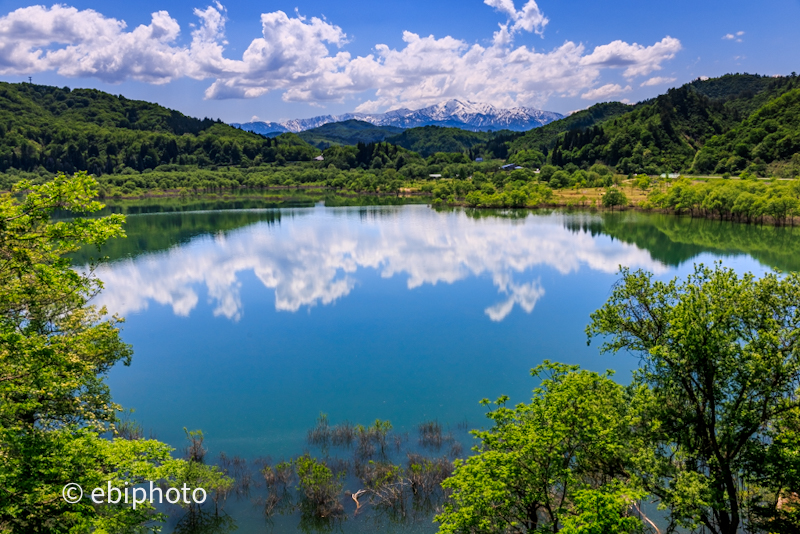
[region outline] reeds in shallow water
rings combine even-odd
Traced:
[[[229,457],[222,451],[219,456],[218,465],[226,475],[231,477],[235,480],[232,490],[238,497],[248,496],[251,490],[256,484],[247,461],[243,458],[239,456]]]
[[[440,488],[442,482],[452,474],[453,468],[453,463],[445,457],[431,459],[418,454],[408,454],[408,467],[406,471],[411,486],[412,492],[416,495],[420,495],[427,497]]]
[[[418,425],[419,437],[419,445],[425,448],[432,448],[438,451],[441,447],[443,442],[442,427],[438,421],[428,421]]]
[[[251,467],[242,459],[221,454],[218,464],[222,471],[237,480],[229,492],[239,497],[249,496],[252,489],[261,487],[263,492],[253,498],[253,502],[262,508],[265,516],[298,512],[306,519],[325,522],[326,528],[343,517],[344,506],[352,500],[356,505],[355,513],[364,512],[364,506],[380,509],[380,513],[401,521],[412,520],[421,513],[426,514],[437,509],[449,491],[440,485],[453,472],[453,460],[463,454],[462,444],[437,421],[433,420],[417,425],[418,439],[410,441],[408,433],[394,433],[390,422],[379,420],[368,426],[356,425],[346,422],[333,426],[324,412],[317,419],[314,427],[307,432],[308,448],[315,448],[322,454],[315,458],[308,452],[291,460],[273,464],[269,458],[258,458]],[[202,456],[206,454],[200,432],[190,434],[194,439],[187,455]],[[343,492],[345,483],[354,483],[361,488],[354,492]],[[352,451],[344,457],[335,455],[331,448],[348,449]],[[466,429],[466,422],[458,424],[458,429]],[[438,451],[438,457],[431,457],[430,451]],[[407,463],[397,460],[406,457]]]
[[[322,448],[326,448],[330,442],[331,436],[331,431],[329,426],[327,414],[321,413],[317,420],[316,426],[308,431],[307,440],[310,445],[318,446]]]
[[[350,422],[346,422],[332,427],[330,435],[331,445],[338,447],[351,447],[356,437],[356,431],[354,426]]]

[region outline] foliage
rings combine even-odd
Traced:
[[[421,164],[425,162],[416,154],[389,143],[373,142],[365,143],[360,141],[354,146],[343,147],[339,146],[326,149],[323,153],[327,165],[334,165],[337,169],[346,170],[359,168],[366,169],[378,169],[389,168],[398,170],[411,163]]]
[[[797,181],[768,183],[759,181],[729,180],[694,183],[688,179],[682,178],[676,182],[665,192],[654,190],[649,197],[650,202],[656,207],[672,209],[679,213],[687,212],[743,222],[750,222],[769,217],[777,224],[785,224],[796,216],[800,207],[800,185]]]
[[[624,206],[628,204],[628,200],[626,196],[622,190],[616,187],[611,187],[602,195],[602,206],[607,207],[613,208],[617,206]]]
[[[697,172],[736,173],[749,169],[762,176],[768,175],[766,165],[776,161],[787,161],[800,151],[800,88],[796,88],[770,101],[737,126],[721,135],[712,137],[698,153],[694,163],[694,168]]]
[[[81,244],[99,246],[111,238],[122,236],[122,215],[99,218],[83,217],[102,208],[96,200],[96,182],[83,173],[70,177],[61,174],[45,185],[35,186],[22,180],[12,193],[0,194],[0,399],[0,531],[51,532],[83,531],[120,532],[139,530],[145,522],[160,519],[148,504],[134,509],[126,503],[91,505],[87,498],[76,504],[67,504],[60,496],[66,483],[79,483],[83,488],[131,486],[148,480],[175,483],[185,474],[186,462],[171,458],[169,446],[152,440],[100,437],[115,430],[117,408],[102,378],[114,364],[130,362],[131,349],[119,339],[119,317],[108,318],[105,310],[88,305],[88,301],[102,286],[90,269],[84,273],[71,269],[64,255],[76,251]],[[54,222],[50,220],[55,211],[72,213],[75,218]]]
[[[640,103],[628,113],[594,126],[562,133],[549,159],[553,164],[563,166],[569,163],[584,166],[599,161],[615,166],[622,173],[644,172],[650,175],[676,171],[709,172],[741,171],[749,165],[762,174],[767,173],[766,162],[788,160],[796,151],[792,139],[794,108],[792,97],[782,96],[795,90],[798,84],[796,77],[769,79],[747,75],[730,75],[717,79],[692,82],[649,101]],[[773,134],[767,145],[754,154],[754,147],[767,137],[767,133],[751,133],[756,129],[767,126],[770,119],[774,121]],[[745,122],[748,115],[762,107]],[[741,131],[739,138],[734,131]]]
[[[558,531],[570,515],[588,513],[592,494],[580,494],[580,490],[597,490],[626,475],[625,470],[630,441],[629,430],[634,421],[626,393],[605,374],[578,371],[577,367],[546,362],[532,371],[532,376],[543,378],[530,403],[506,408],[507,396],[495,402],[496,408],[487,414],[493,425],[488,431],[472,431],[480,441],[475,454],[463,462],[457,460],[454,475],[442,484],[453,492],[437,519],[442,533],[483,532],[488,533]],[[601,512],[607,521],[618,520],[626,511],[606,504]],[[573,528],[579,528],[580,521],[572,521]]]
[[[656,282],[649,273],[624,270],[608,302],[593,315],[587,334],[605,336],[602,351],[631,351],[640,357],[641,365],[634,382],[649,392],[650,400],[643,405],[641,437],[651,445],[636,460],[636,469],[647,490],[657,496],[675,524],[692,528],[702,525],[713,533],[733,534],[756,519],[777,511],[779,504],[797,490],[795,475],[800,461],[795,454],[785,454],[796,445],[796,428],[790,415],[799,410],[800,344],[797,335],[800,318],[800,276],[794,273],[783,276],[768,274],[759,280],[749,273],[741,277],[717,264],[713,269],[698,265],[686,281]],[[780,474],[773,469],[782,466]]]
[[[579,111],[559,120],[550,123],[541,127],[530,130],[522,135],[508,142],[508,152],[513,155],[526,150],[537,150],[542,152],[546,155],[555,145],[560,134],[569,131],[581,130],[614,118],[631,111],[632,106],[617,102],[595,104],[587,109]]]
[[[530,168],[539,168],[546,162],[546,156],[542,151],[533,149],[524,149],[510,156],[507,161],[514,164]]]
[[[559,531],[563,534],[628,534],[639,533],[643,531],[642,521],[628,514],[631,508],[636,506],[636,501],[641,500],[646,496],[645,492],[628,487],[615,480],[599,489],[583,489],[575,492],[575,514],[565,518],[563,528]]]
[[[408,129],[399,134],[386,138],[387,142],[397,145],[420,154],[424,157],[430,156],[437,152],[464,153],[473,147],[488,141],[496,134],[484,132],[473,132],[461,129],[436,126],[425,126]]]
[[[2,310],[0,316],[2,359],[0,417],[5,425],[55,429],[81,421],[98,428],[114,420],[114,407],[99,375],[118,362],[129,363],[132,350],[119,339],[118,318],[104,319],[105,311],[86,306],[86,301],[100,289],[101,283],[90,274],[72,271],[64,255],[77,250],[80,242],[99,246],[109,239],[123,235],[121,227],[123,216],[115,215],[101,219],[85,218],[80,215],[97,211],[101,205],[92,199],[96,194],[94,181],[84,173],[71,178],[61,175],[41,187],[20,181],[13,193],[28,192],[21,203],[13,194],[5,193],[0,196],[0,231]],[[54,210],[71,211],[79,216],[69,221],[49,222]]]
[[[299,481],[299,489],[303,494],[306,500],[307,506],[313,515],[320,517],[329,517],[339,513],[344,509],[338,499],[343,486],[339,480],[325,464],[307,454],[297,458],[293,462]]]
[[[753,75],[744,73],[746,74],[727,74],[717,78],[712,78],[704,80],[700,79],[695,80],[689,84],[697,92],[713,100],[739,100],[756,95],[766,90],[773,80],[770,76]]]
[[[215,165],[257,165],[263,162],[310,160],[319,152],[293,134],[282,134],[273,140],[208,119],[198,120],[150,103],[130,100],[91,89],[72,90],[38,85],[0,83],[0,171],[4,172],[11,168],[45,173],[87,171],[97,175],[123,172],[127,169],[141,171],[169,164],[207,167]]]
[[[552,201],[553,195],[552,189],[542,184],[518,182],[511,182],[498,192],[491,186],[485,189],[469,192],[465,198],[466,204],[471,207],[496,208],[521,208],[543,204]]]
[[[644,191],[650,188],[653,182],[649,175],[641,174],[634,177],[634,186]]]
[[[440,483],[452,473],[452,460],[446,456],[431,458],[420,453],[403,451],[403,446],[408,440],[407,435],[393,434],[391,421],[376,420],[372,425],[354,425],[348,422],[331,426],[327,415],[323,413],[317,419],[316,426],[308,431],[307,438],[308,444],[321,450],[325,458],[318,459],[307,453],[288,463],[284,462],[275,466],[266,465],[260,469],[270,493],[267,503],[270,513],[290,513],[298,509],[304,518],[301,522],[314,520],[322,526],[331,527],[330,519],[342,517],[342,480],[351,472],[363,486],[354,493],[345,492],[356,504],[356,515],[367,505],[373,506],[399,520],[403,520],[409,512],[426,514],[429,509],[444,496]],[[442,435],[440,426],[432,421],[419,426],[421,447],[438,451],[445,445],[449,446],[449,455],[454,458],[462,452],[461,445],[451,433]],[[291,495],[283,490],[295,473],[300,482],[297,489],[301,496],[297,506],[291,504]],[[352,461],[339,457],[334,449],[345,449],[352,452]],[[394,460],[397,456],[408,459],[406,468]]]
[[[377,126],[370,123],[358,120],[348,120],[340,122],[327,124],[301,132],[297,135],[306,142],[323,150],[334,145],[350,145],[376,143],[383,141],[388,137],[403,132],[403,128],[391,126]]]

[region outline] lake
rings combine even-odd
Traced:
[[[141,213],[128,216],[128,239],[113,241],[103,251],[110,259],[96,269],[106,288],[95,301],[126,318],[122,336],[135,350],[132,366],[113,368],[108,380],[116,402],[135,410],[132,416],[150,434],[181,450],[187,443],[184,429],[202,429],[211,462],[222,453],[252,461],[258,458],[287,459],[311,449],[305,437],[323,411],[333,424],[347,421],[366,425],[378,419],[391,421],[394,433],[415,449],[418,424],[437,420],[468,451],[471,439],[465,429],[486,426],[480,399],[509,395],[512,403],[525,402],[535,384],[528,371],[547,358],[597,371],[615,369],[617,381],[627,382],[638,363],[631,355],[599,355],[596,343],[588,347],[584,331],[591,313],[607,300],[620,266],[650,270],[663,279],[686,275],[696,262],[720,261],[742,272],[799,269],[798,231],[634,212],[621,213],[436,210],[420,205],[329,208],[321,204],[311,207]],[[333,529],[342,532],[436,532],[428,509],[411,520],[397,522],[368,513],[336,524],[310,527],[293,514],[265,519],[255,493],[249,497],[229,498],[225,509],[240,532],[295,532]],[[168,528],[190,532],[195,530],[173,520]],[[345,489],[358,490],[358,481],[346,478]]]

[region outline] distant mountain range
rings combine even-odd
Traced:
[[[388,126],[402,128],[411,128],[425,126],[435,126],[454,127],[472,131],[502,130],[527,131],[565,117],[558,113],[523,107],[504,109],[488,104],[457,100],[450,100],[431,106],[416,110],[404,108],[378,114],[356,113],[348,113],[341,115],[326,115],[305,119],[298,119],[276,122],[263,122],[231,123],[232,126],[264,135],[277,135],[281,133],[292,132],[296,133],[315,128],[326,124],[354,120],[364,121],[378,126]]]

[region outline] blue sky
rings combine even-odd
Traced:
[[[371,1],[325,2],[314,0],[207,3],[148,0],[133,2],[78,1],[54,6],[0,0],[0,80],[16,82],[32,76],[35,83],[94,88],[159,103],[194,116],[209,116],[227,121],[274,120],[353,111],[379,112],[403,106],[415,108],[452,98],[491,103],[502,107],[529,106],[565,113],[605,100],[639,101],[701,76],[715,76],[730,72],[785,74],[800,70],[800,0],[667,2],[516,0],[435,0],[386,3]]]

